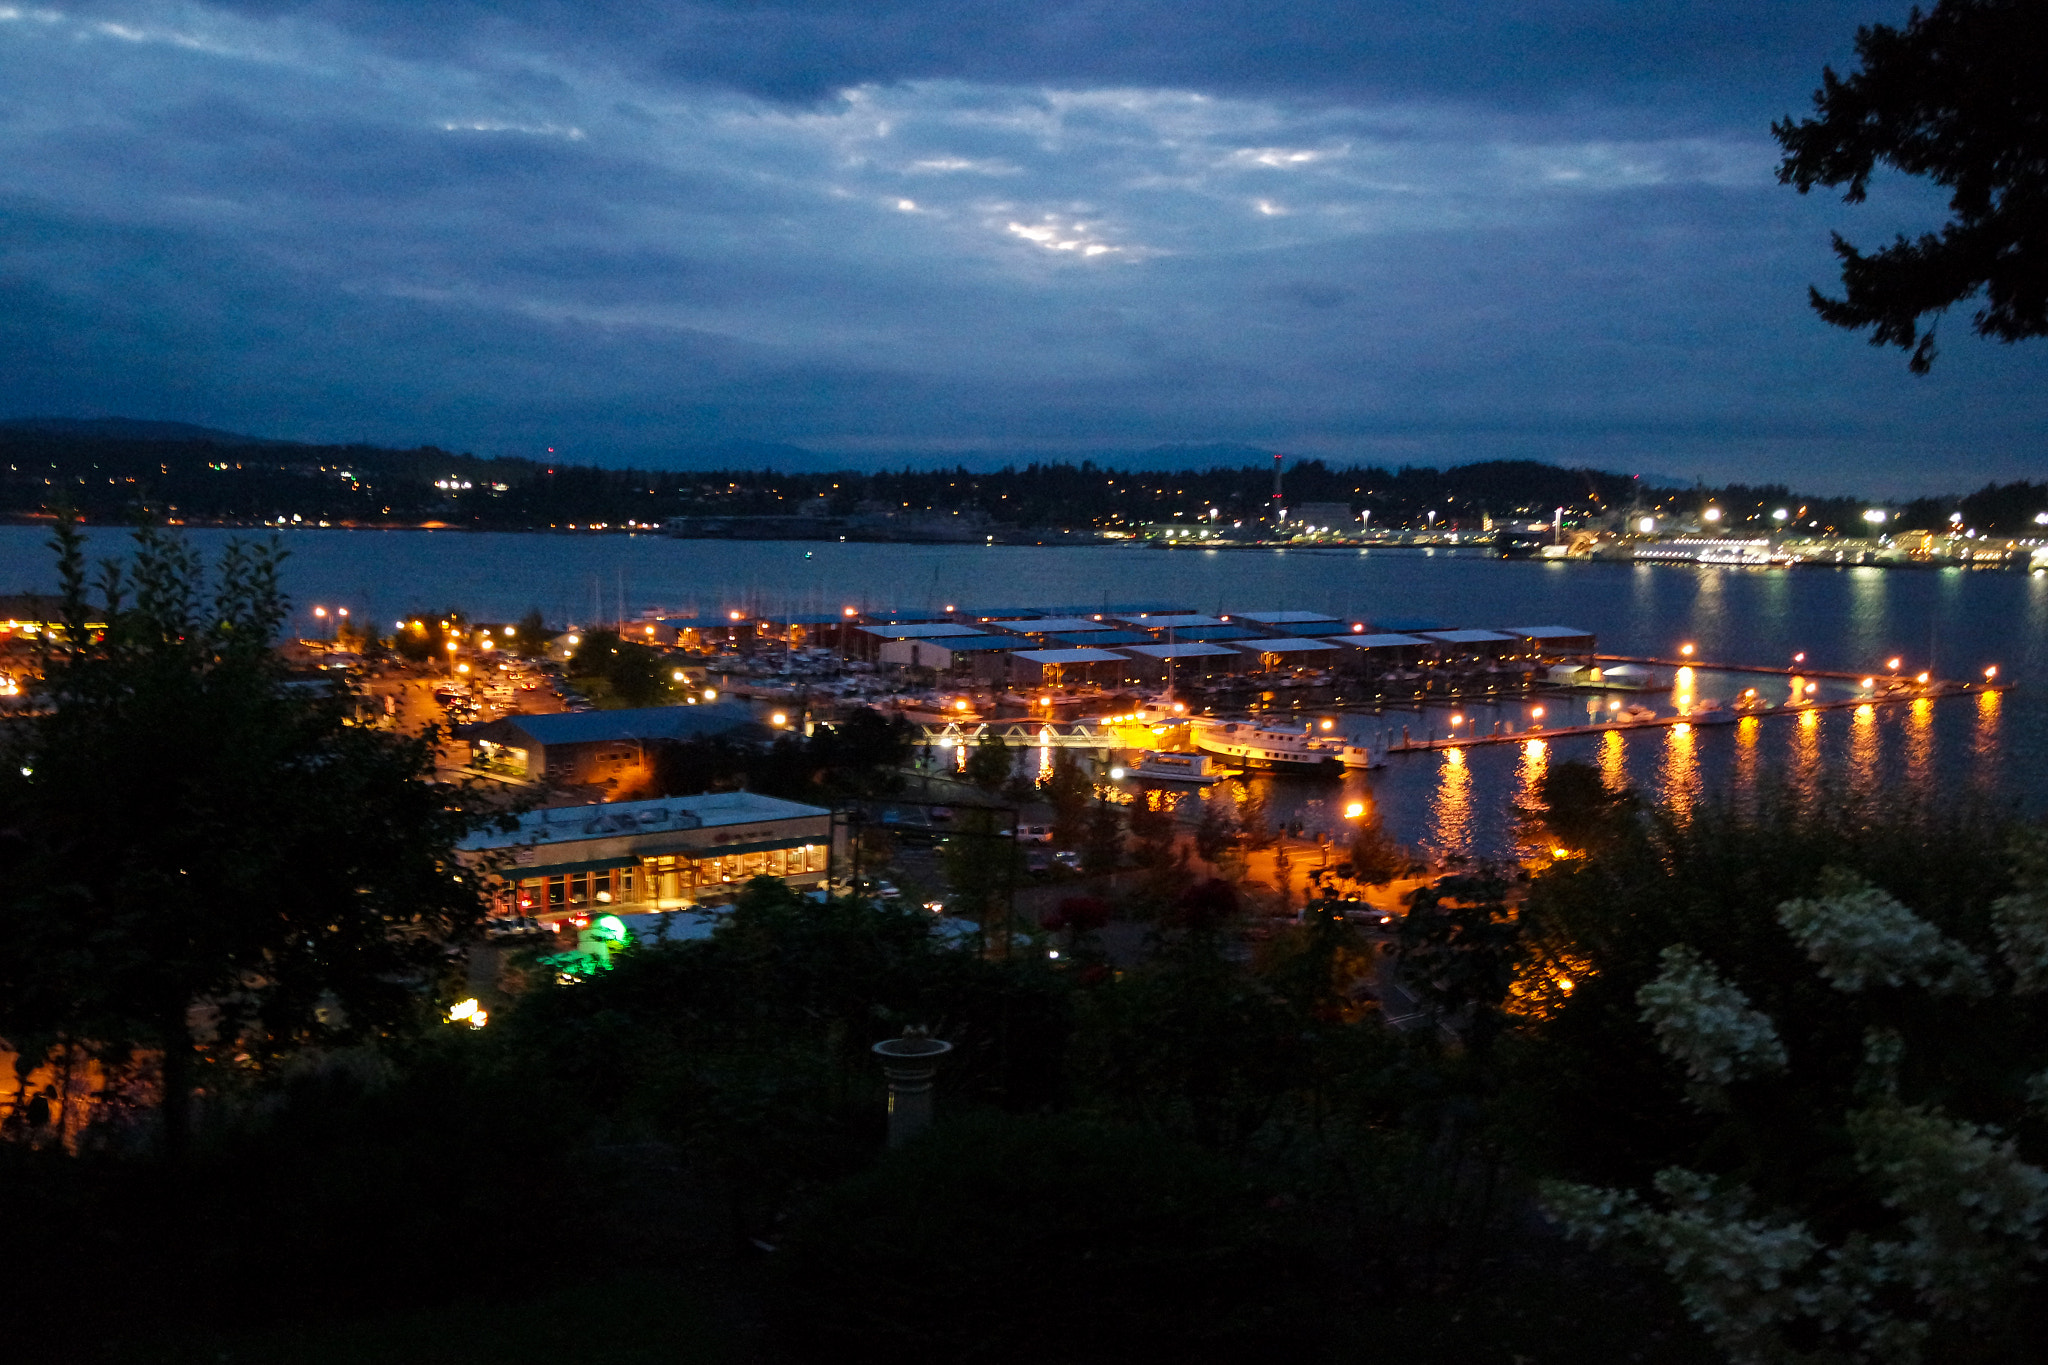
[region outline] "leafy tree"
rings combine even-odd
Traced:
[[[1434,1019],[1460,1030],[1475,1054],[1487,1050],[1504,1025],[1503,1008],[1514,983],[1522,929],[1519,918],[1507,900],[1508,884],[1490,872],[1449,877],[1418,889],[1411,895],[1408,912],[1397,921],[1394,950],[1403,982]]]
[[[1055,751],[1051,772],[1041,784],[1044,796],[1053,811],[1053,840],[1059,847],[1071,849],[1080,846],[1086,835],[1086,824],[1093,794],[1093,784],[1070,750],[1062,748]]]
[[[2048,334],[2048,80],[2048,14],[2036,0],[1941,0],[1928,12],[1914,10],[1903,29],[1878,24],[1859,28],[1855,44],[1862,68],[1844,80],[1828,68],[1814,100],[1818,118],[1778,121],[1772,128],[1785,152],[1778,179],[1806,194],[1816,185],[1843,187],[1846,202],[1862,203],[1878,165],[1929,179],[1949,191],[1951,219],[1940,230],[1865,253],[1835,234],[1832,245],[1842,264],[1843,298],[1808,290],[1813,308],[1832,326],[1872,330],[1871,343],[1911,350],[1910,369],[1925,374],[1936,355],[1933,326],[1920,331],[1920,320],[1982,292],[1985,302],[1972,321],[1977,334],[2009,342]]]
[[[1369,808],[1354,826],[1350,840],[1349,859],[1352,877],[1367,886],[1383,886],[1404,875],[1412,861],[1412,855],[1388,833],[1376,808]]]
[[[1550,848],[1572,853],[1604,848],[1629,833],[1638,801],[1632,792],[1610,788],[1597,768],[1582,761],[1569,760],[1553,764],[1538,781],[1534,800],[1519,812],[1530,837]]]
[[[940,847],[940,859],[956,909],[970,915],[984,927],[984,938],[999,956],[1008,950],[1010,901],[1022,856],[1014,838],[1005,835],[1005,812],[991,807],[965,807],[956,811],[954,828]]]
[[[539,608],[533,606],[515,623],[512,641],[512,650],[521,657],[532,658],[542,655],[548,642],[553,636]]]
[[[346,691],[313,693],[289,685],[273,645],[288,608],[277,581],[280,546],[230,541],[210,582],[188,546],[151,528],[138,531],[128,565],[110,560],[90,579],[79,531],[60,522],[55,535],[64,628],[47,650],[36,713],[7,728],[0,778],[0,829],[9,874],[0,883],[0,1034],[28,1059],[57,1046],[82,1047],[111,1062],[148,1059],[159,1074],[163,1136],[173,1156],[184,1149],[194,1090],[261,1075],[288,1054],[312,1045],[375,1037],[421,1018],[451,943],[481,920],[483,875],[455,859],[455,844],[486,820],[465,789],[436,785],[432,743],[354,724]]]
[[[1089,812],[1085,823],[1082,850],[1082,870],[1092,875],[1114,872],[1122,864],[1124,848],[1124,821],[1121,809],[1107,802],[1098,802]]]
[[[1140,866],[1154,868],[1165,866],[1171,861],[1177,842],[1177,830],[1171,796],[1155,791],[1140,793],[1140,798],[1130,809],[1127,821],[1135,846],[1135,857]]]
[[[1213,788],[1202,800],[1202,809],[1193,837],[1197,851],[1204,860],[1214,865],[1233,849],[1240,832],[1235,813],[1235,804],[1221,788]]]
[[[394,631],[391,641],[393,651],[403,658],[416,664],[442,664],[448,657],[447,645],[462,636],[464,620],[459,612],[448,611],[437,614],[418,614],[409,618]]]
[[[671,669],[661,652],[637,642],[624,640],[611,628],[599,628],[584,635],[569,663],[570,674],[597,700],[614,700],[626,707],[654,706],[669,700],[672,694]]]
[[[902,784],[898,768],[908,761],[915,743],[916,727],[900,715],[886,716],[875,708],[862,706],[834,724],[815,726],[811,738],[812,757],[830,791],[853,798],[873,798],[899,790]]]
[[[1014,765],[1013,755],[992,726],[986,726],[966,759],[964,774],[970,784],[991,795],[999,793],[1011,775]]]

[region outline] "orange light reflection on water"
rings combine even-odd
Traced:
[[[1733,786],[1739,800],[1746,800],[1754,794],[1757,775],[1761,721],[1753,716],[1744,716],[1735,725],[1735,745]]]
[[[1690,725],[1680,724],[1667,730],[1663,765],[1662,784],[1664,803],[1680,818],[1688,816],[1699,793],[1701,779],[1696,750],[1696,737]]]
[[[1790,786],[1801,798],[1812,798],[1817,794],[1820,780],[1820,712],[1808,710],[1800,713],[1797,718],[1790,769]]]
[[[1535,809],[1538,804],[1541,784],[1547,770],[1547,744],[1541,740],[1528,740],[1521,745],[1522,755],[1519,771],[1518,803],[1524,809]]]
[[[1859,784],[1873,777],[1878,771],[1880,747],[1876,706],[1864,704],[1853,708],[1850,742],[1850,783]]]
[[[1907,779],[1909,783],[1924,790],[1926,784],[1932,780],[1934,739],[1933,728],[1933,700],[1923,697],[1914,700],[1910,705],[1906,729]]]
[[[1625,742],[1621,732],[1610,730],[1603,737],[1600,765],[1603,780],[1610,788],[1619,790],[1630,785],[1629,775],[1627,770]]]
[[[1444,855],[1470,855],[1473,830],[1472,779],[1464,752],[1456,748],[1443,751],[1438,785],[1433,800],[1433,841]]]
[[[2001,706],[2001,694],[1995,691],[1986,691],[1978,693],[1976,722],[1973,740],[1974,776],[1978,785],[1987,789],[1995,788],[1998,776],[1998,761],[2000,754],[1999,737]]]

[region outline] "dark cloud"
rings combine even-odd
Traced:
[[[1851,221],[1863,237],[1926,220],[1930,196],[1897,188],[1856,213],[1776,187],[1767,119],[1797,103],[1872,6],[1645,4],[815,4],[811,5],[105,3],[0,13],[0,411],[155,416],[278,435],[651,459],[716,440],[768,440],[863,454],[1101,450],[1244,440],[1334,456],[1439,461],[1516,455],[1735,476],[1904,487],[2026,472],[2040,457],[2043,353],[1956,341],[1928,381],[1810,317],[1803,289],[1829,272],[1826,227]]]

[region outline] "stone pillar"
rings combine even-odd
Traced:
[[[953,1045],[933,1038],[922,1027],[907,1027],[901,1037],[873,1044],[872,1051],[881,1060],[888,1082],[888,1145],[892,1148],[902,1146],[930,1125],[932,1117],[932,1083],[938,1066]]]

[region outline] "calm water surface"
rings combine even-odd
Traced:
[[[1160,551],[1132,547],[1064,548],[681,541],[650,537],[301,530],[286,533],[286,583],[300,608],[345,606],[376,621],[456,606],[478,617],[512,618],[537,605],[552,621],[581,622],[657,607],[675,611],[1032,605],[1065,606],[1152,599],[1206,611],[1313,609],[1366,618],[1430,618],[1452,626],[1573,625],[1597,632],[1605,652],[1666,655],[1691,640],[1702,659],[1780,665],[1802,650],[1813,668],[1864,671],[1894,655],[1948,677],[1973,676],[1992,663],[2020,686],[2002,695],[1756,721],[1683,733],[1663,729],[1562,740],[1534,753],[1517,745],[1391,758],[1387,768],[1335,784],[1275,783],[1276,805],[1314,825],[1337,827],[1344,802],[1371,799],[1400,838],[1482,855],[1504,847],[1515,801],[1552,761],[1580,757],[1678,806],[1777,772],[1801,783],[1910,784],[1921,790],[1965,789],[2040,812],[2048,799],[2048,574],[1850,569],[1751,570],[1669,565],[1602,565],[1504,561],[1457,551]],[[0,592],[49,590],[55,585],[42,530],[0,527]],[[1352,733],[1372,743],[1414,716],[1348,717]],[[1523,715],[1520,704],[1466,709],[1481,728]],[[1753,681],[1701,676],[1699,695],[1724,698]],[[231,534],[197,529],[189,537],[210,554]],[[117,552],[119,533],[96,531],[95,551]]]

